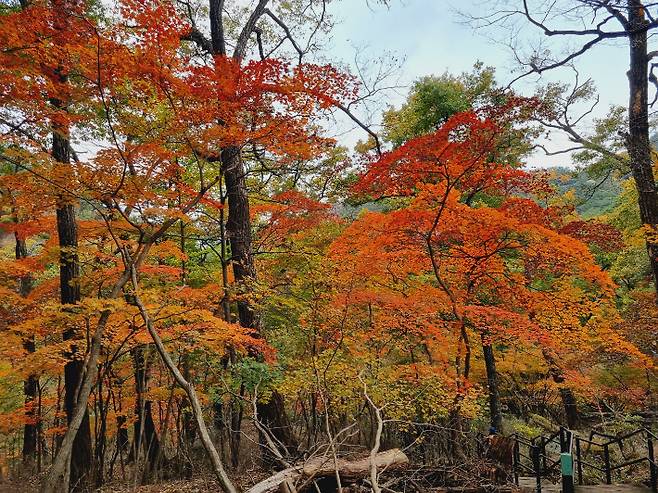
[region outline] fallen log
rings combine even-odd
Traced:
[[[370,457],[352,461],[344,459],[338,459],[335,464],[333,458],[325,456],[308,460],[304,463],[281,471],[251,487],[246,493],[272,493],[280,490],[282,484],[292,485],[309,480],[335,476],[337,469],[342,480],[354,480],[368,477],[370,473],[371,463]],[[379,470],[390,470],[399,468],[409,463],[408,457],[399,448],[377,453],[373,461]]]

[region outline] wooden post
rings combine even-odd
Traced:
[[[576,440],[576,452],[577,462],[578,480],[578,484],[581,485],[583,484],[583,473],[582,469],[581,450],[580,438],[576,436],[575,442]]]
[[[562,488],[563,493],[573,493],[575,492],[573,477],[573,465],[572,444],[573,436],[572,431],[562,428],[560,430],[560,441],[561,453],[560,458],[561,466]]]
[[[541,457],[540,459],[541,452],[541,448],[535,445],[532,445],[530,451],[534,470],[536,478],[536,492],[541,493]]]
[[[517,486],[519,483],[519,474],[520,456],[519,443],[517,438],[515,434],[515,441],[513,455],[513,467],[514,481]]]
[[[611,484],[612,482],[611,477],[610,460],[609,445],[607,442],[604,446],[604,461],[606,478],[606,482],[607,484]]]
[[[647,442],[650,473],[650,478],[651,488],[653,493],[658,493],[658,473],[657,468],[655,462],[654,448],[654,444],[652,439],[650,435],[648,435]]]

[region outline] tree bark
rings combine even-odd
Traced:
[[[239,148],[230,146],[222,151],[221,156],[229,208],[226,229],[229,240],[234,278],[241,292],[246,293],[250,290],[250,285],[256,278],[256,271],[253,256],[251,238],[251,223],[244,165]],[[297,449],[298,443],[294,435],[285,410],[284,397],[274,390],[268,402],[258,402],[258,416],[264,426],[268,427],[277,439],[284,445],[288,452],[292,452]],[[254,329],[255,335],[260,336],[260,322],[250,303],[244,297],[240,297],[237,302],[239,322],[242,327]]]
[[[36,457],[39,435],[39,419],[35,407],[38,392],[39,380],[35,375],[29,374],[23,383],[24,395],[24,399],[26,410],[25,415],[26,421],[23,432],[23,446],[22,450],[23,462],[26,466],[32,466]],[[15,258],[18,260],[26,258],[28,254],[27,246],[25,241],[15,232]],[[27,297],[32,288],[32,279],[28,274],[19,280],[19,294],[23,297]],[[28,354],[35,352],[35,343],[34,336],[28,336],[23,341],[23,347]]]
[[[250,208],[245,178],[246,172],[239,147],[229,147],[221,151],[222,170],[224,174],[228,206],[228,214],[226,230],[230,245],[231,261],[235,281],[239,286],[240,291],[247,291],[251,282],[256,279],[256,272],[252,250]],[[257,317],[249,302],[241,296],[237,301],[238,313],[240,325],[247,328],[260,329]]]
[[[60,252],[60,302],[64,305],[74,305],[80,301],[79,277],[78,246],[78,237],[75,211],[71,196],[62,193],[58,200],[56,215]],[[83,490],[92,470],[92,446],[88,411],[85,412],[73,445],[75,452],[71,455],[70,474],[70,486],[72,491]],[[64,405],[68,425],[72,423],[76,402],[76,396],[84,369],[84,364],[75,344],[73,344],[64,369],[65,391]],[[62,165],[70,165],[69,127],[59,122],[53,124],[52,143],[52,158]],[[55,28],[64,35],[69,28],[69,17],[74,6],[74,0],[52,0]],[[57,85],[64,85],[68,83],[68,74],[60,67],[56,67],[53,76]],[[60,111],[66,111],[67,103],[60,99],[52,98],[51,103],[54,108]],[[67,327],[63,333],[63,339],[67,341],[76,339],[75,328]]]
[[[80,301],[79,276],[79,266],[77,250],[78,246],[78,237],[75,210],[70,197],[60,196],[56,212],[60,254],[60,300],[63,305],[74,305]],[[71,454],[70,485],[72,491],[84,490],[92,468],[91,436],[88,411],[85,411],[83,418],[74,442],[75,453]],[[64,406],[69,426],[73,418],[74,410],[77,401],[76,395],[84,368],[84,363],[75,343],[71,345],[71,350],[67,355],[69,361],[65,364],[64,373],[65,391]],[[69,143],[67,129],[55,128],[53,133],[52,144],[52,157],[61,164],[70,164]],[[68,327],[63,331],[63,340],[72,341],[76,339],[76,332],[74,328]],[[54,101],[55,106],[61,106],[62,102]]]
[[[647,32],[645,28],[648,22],[645,16],[645,8],[641,0],[628,0],[628,27],[629,35],[630,65],[628,73],[629,87],[629,126],[626,145],[629,154],[631,170],[638,193],[638,202],[641,222],[649,228],[646,243],[656,292],[658,295],[658,243],[656,239],[658,220],[658,195],[653,171],[649,133],[648,100],[648,69],[649,59],[647,49]]]
[[[498,434],[502,431],[502,416],[501,411],[500,396],[494,351],[490,342],[486,340],[485,335],[482,335],[483,352],[486,370],[488,391],[490,414],[490,421],[491,427],[495,429]]]
[[[403,467],[409,463],[408,457],[399,449],[391,449],[367,458],[353,461],[340,459],[335,463],[334,458],[329,456],[312,459],[301,465],[286,469],[260,482],[249,489],[246,493],[269,493],[278,491],[282,484],[303,480],[316,479],[335,476],[337,471],[342,479],[351,480],[366,478],[370,475],[373,465],[377,468],[392,471]]]
[[[566,422],[569,429],[576,429],[580,424],[580,416],[577,404],[577,401],[571,389],[563,385],[565,378],[562,370],[553,356],[549,353],[547,349],[543,349],[543,355],[548,365],[548,370],[551,377],[558,386],[558,390],[563,404]]]
[[[139,454],[139,448],[142,447],[145,452],[147,465],[146,470],[150,472],[156,463],[156,459],[159,454],[160,444],[152,414],[152,402],[145,397],[148,387],[148,364],[144,355],[145,347],[139,346],[132,350],[136,394],[135,407],[136,420],[134,424],[134,435],[133,448],[131,451],[131,459],[136,459]]]
[[[573,430],[579,427],[580,423],[580,417],[575,396],[570,388],[561,386],[559,390],[565,412],[565,416],[568,428]]]

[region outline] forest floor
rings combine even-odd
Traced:
[[[97,493],[173,493],[177,492],[194,493],[216,493],[221,491],[218,483],[212,475],[200,476],[188,479],[174,480],[164,480],[151,484],[141,485],[128,481],[109,483],[96,490]],[[34,477],[29,479],[8,481],[0,480],[0,493],[37,493],[39,489],[39,477]],[[268,474],[257,475],[246,475],[242,478],[234,477],[235,484],[242,489],[250,486]]]
[[[119,482],[105,485],[95,491],[99,493],[174,493],[182,492],[187,493],[216,493],[222,490],[211,475],[179,480],[164,480],[150,485],[138,485],[128,482]],[[0,481],[0,493],[38,493],[39,478],[35,477],[21,481]],[[245,474],[242,478],[237,477],[233,478],[237,486],[243,491],[261,479],[260,475]],[[501,487],[505,493],[514,491],[520,493],[530,492],[530,489],[509,487]],[[448,490],[441,488],[425,490],[429,493],[441,493],[459,491],[455,488]],[[350,491],[347,487],[344,491]]]

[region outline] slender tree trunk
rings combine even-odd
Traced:
[[[645,9],[641,0],[628,0],[628,20],[630,59],[630,67],[628,73],[630,100],[629,101],[629,130],[626,144],[630,159],[632,173],[638,193],[638,201],[642,223],[651,229],[647,237],[647,248],[650,260],[655,289],[658,295],[658,244],[655,239],[658,223],[658,195],[653,172],[649,134],[648,101],[648,68],[649,60],[647,50],[647,32],[645,28],[648,22],[645,16]]]
[[[26,422],[24,426],[22,456],[24,465],[30,470],[38,457],[36,469],[40,471],[41,456],[39,454],[40,426],[40,399],[37,399],[39,391],[39,379],[34,375],[30,374],[23,382]],[[15,233],[15,256],[16,260],[27,258],[28,252],[25,240]],[[32,279],[30,275],[22,276],[19,282],[19,292],[22,297],[27,297],[32,289]],[[35,353],[35,341],[34,336],[30,336],[23,340],[23,348],[28,353]],[[22,10],[29,5],[24,1],[19,2]],[[14,212],[14,222],[19,223],[18,215]],[[14,171],[18,173],[18,165]]]
[[[192,414],[190,411],[190,405],[185,398],[182,402],[182,430],[183,432],[182,441],[189,452],[192,448],[196,437],[196,428]],[[187,279],[187,264],[184,259],[186,254],[186,230],[184,221],[179,220],[180,248],[183,258],[181,261],[181,274],[180,278],[181,286],[185,286]],[[191,371],[190,356],[188,352],[184,351],[180,356],[180,361],[182,368],[184,378],[191,383],[193,382]],[[190,461],[186,461],[185,468],[185,476],[190,478],[193,473],[192,465]],[[182,206],[180,195],[178,201],[178,207]]]
[[[241,429],[243,414],[243,410],[241,401],[234,397],[229,402],[225,413],[221,401],[218,404],[217,411],[221,417],[221,423],[223,428],[226,432],[227,440],[229,447],[231,464],[235,470],[239,467],[239,463],[241,436]],[[229,263],[227,257],[227,239],[224,212],[224,207],[220,211],[220,228],[222,280],[223,296],[221,301],[223,317],[226,322],[232,322],[229,293],[228,267]],[[236,364],[237,356],[233,349],[229,348],[224,364],[225,370],[230,365]],[[226,198],[220,182],[220,192],[222,205],[226,204]],[[241,397],[244,393],[244,385],[241,385],[240,392]]]
[[[493,347],[483,334],[482,336],[483,352],[486,370],[488,391],[490,414],[490,421],[491,427],[495,429],[499,434],[502,430],[502,419],[499,388],[498,383],[498,378]]]
[[[231,463],[233,467],[237,469],[239,465],[241,438],[241,425],[243,417],[243,408],[240,402],[234,399],[230,403],[230,409],[231,415],[229,435],[229,444],[231,455]],[[244,383],[240,388],[240,397],[244,396],[245,390]]]
[[[23,445],[22,452],[23,464],[28,470],[33,468],[36,458],[38,457],[37,464],[37,469],[40,470],[40,456],[37,457],[40,435],[40,410],[38,397],[39,385],[39,379],[34,375],[30,374],[23,382],[25,409],[26,407],[25,417],[26,421],[23,432]],[[28,252],[26,242],[18,233],[15,233],[15,258],[18,260],[28,257]],[[32,289],[32,279],[30,275],[22,276],[19,282],[19,292],[22,297],[27,297]],[[35,341],[34,336],[29,336],[23,340],[23,348],[28,353],[35,353]],[[21,9],[27,8],[27,3],[21,2]],[[19,221],[16,212],[13,219],[17,224]],[[18,172],[18,165],[15,171]]]
[[[117,433],[116,446],[117,452],[123,453],[130,447],[129,440],[128,430],[126,426],[126,415],[118,415],[116,419]]]
[[[193,457],[191,453],[196,437],[196,427],[192,410],[192,406],[188,398],[183,398],[181,401],[180,411],[181,421],[181,435],[180,440],[185,452],[186,459],[183,465],[184,477],[191,478],[193,474],[193,462],[188,458]],[[190,369],[189,355],[186,353],[180,355],[179,360],[179,364],[182,369],[182,374],[186,381],[193,385],[193,381]]]
[[[543,355],[548,365],[548,370],[551,377],[558,386],[558,388],[564,409],[564,412],[568,428],[573,429],[578,428],[580,421],[580,417],[577,404],[577,401],[571,389],[563,385],[565,378],[562,370],[553,356],[549,353],[547,349],[543,349]]]
[[[28,375],[23,384],[24,392],[24,399],[26,410],[26,421],[23,432],[23,446],[22,453],[24,465],[30,468],[34,465],[36,456],[39,436],[39,417],[36,406],[39,382],[38,378],[34,375]],[[19,260],[27,257],[28,253],[26,243],[18,234],[15,234],[15,258]],[[30,292],[32,288],[32,278],[28,275],[22,277],[19,281],[19,292],[22,297],[26,297]],[[27,353],[35,353],[35,343],[34,336],[28,336],[23,341],[23,347]]]
[[[560,387],[559,390],[561,398],[563,403],[567,425],[569,429],[575,429],[579,427],[580,421],[576,398],[571,389],[566,387]]]
[[[38,377],[30,374],[24,382],[24,394],[26,410],[26,421],[23,432],[23,447],[22,452],[24,464],[30,468],[34,465],[37,451],[39,437],[40,419],[37,406],[37,398],[39,383]],[[25,349],[29,353],[35,352],[35,345],[33,337],[25,340],[23,344]]]
[[[75,210],[70,197],[60,196],[56,213],[60,252],[60,300],[63,305],[74,305],[80,301],[80,292],[78,280],[79,274],[79,266],[77,250],[78,246],[78,237]],[[90,474],[92,465],[91,437],[88,410],[86,410],[74,442],[74,452],[71,456],[70,485],[72,490],[84,490]],[[64,406],[69,426],[73,417],[74,409],[77,401],[76,396],[84,368],[84,363],[77,346],[73,342],[64,371],[64,379],[65,389]],[[65,165],[70,163],[69,141],[66,129],[56,128],[53,133],[52,146],[53,159]],[[77,338],[75,329],[69,327],[64,330],[63,337],[65,341],[73,341]],[[56,106],[62,103],[55,102]]]
[[[112,389],[110,385],[110,379],[105,379],[105,374],[100,374],[97,380],[97,394],[96,398],[97,406],[95,410],[96,433],[95,448],[95,484],[98,488],[103,485],[105,477],[106,465],[107,439],[107,418],[112,395]],[[103,382],[108,383],[107,398],[103,398],[104,390]],[[110,369],[106,365],[104,373]]]
[[[158,438],[152,413],[152,402],[145,397],[148,387],[148,378],[149,370],[147,360],[144,355],[145,349],[143,346],[139,346],[132,350],[134,370],[136,399],[135,404],[135,413],[137,418],[134,424],[134,437],[133,448],[131,452],[131,459],[136,459],[139,455],[139,448],[142,446],[146,454],[146,470],[150,471],[156,463],[156,458],[159,454],[160,442]]]

